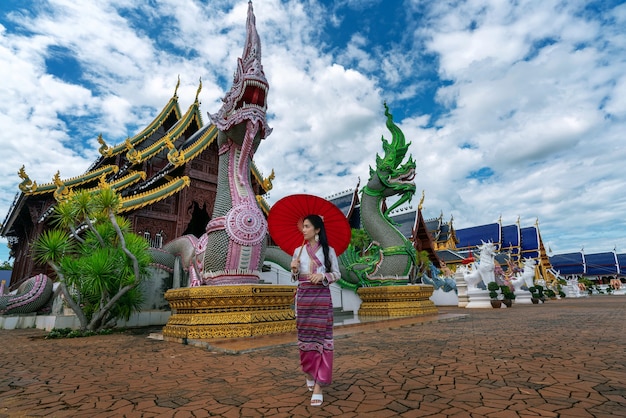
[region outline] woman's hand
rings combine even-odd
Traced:
[[[322,274],[311,274],[309,277],[309,281],[313,284],[322,284],[324,277],[324,275]]]
[[[291,272],[294,273],[298,273],[299,271],[300,262],[297,258],[296,260],[292,260],[291,263],[290,268],[291,266]]]

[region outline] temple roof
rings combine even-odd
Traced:
[[[479,246],[484,242],[493,242],[499,249],[501,242],[501,227],[499,223],[495,223],[460,229],[456,229],[456,234],[458,241],[457,249],[471,248]]]
[[[119,212],[122,213],[141,208],[153,203],[164,199],[176,193],[185,187],[189,186],[190,182],[189,178],[185,176],[173,179],[162,185],[154,189],[141,193],[122,198]]]
[[[626,274],[626,254],[618,254],[614,252],[608,252],[585,254],[582,252],[577,252],[554,255],[550,257],[550,261],[554,269],[565,275],[594,276],[617,276]]]
[[[412,237],[416,219],[417,211],[410,210],[412,211],[400,212],[393,212],[390,216],[391,220],[396,223],[396,227],[402,234],[402,235],[408,239],[414,238]]]
[[[158,116],[139,133],[120,144],[110,147],[105,144],[101,136],[97,139],[101,146],[99,149],[100,154],[104,157],[109,157],[114,156],[128,150],[128,145],[136,147],[155,133],[165,125],[167,125],[167,122],[177,121],[181,119],[181,113],[178,102],[178,96],[175,92]]]
[[[160,113],[139,133],[114,146],[107,146],[102,136],[98,137],[100,156],[85,173],[75,177],[62,179],[58,171],[52,182],[40,184],[30,179],[22,166],[18,173],[22,181],[19,186],[21,193],[18,193],[0,230],[1,236],[14,236],[14,224],[30,196],[53,196],[57,200],[76,188],[96,191],[100,187],[99,182],[104,181],[122,196],[121,212],[128,212],[157,202],[178,192],[190,184],[189,178],[181,175],[177,168],[197,157],[217,139],[218,129],[212,124],[203,126],[198,95],[185,114],[181,116],[176,91]],[[265,179],[252,161],[251,174],[265,192],[272,188],[273,173]],[[155,161],[152,167],[162,167],[150,175],[144,171],[132,168],[149,160]],[[53,206],[45,211],[41,220],[52,213]],[[268,206],[260,195],[259,203],[261,207]]]

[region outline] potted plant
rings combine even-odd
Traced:
[[[493,308],[500,308],[502,303],[502,301],[498,299],[500,287],[496,282],[489,282],[487,286],[487,288],[489,292],[489,296],[491,300],[491,304]]]
[[[535,285],[537,286],[532,286],[528,288],[528,289],[531,294],[531,300],[533,304],[538,304],[541,299],[542,291],[542,290],[541,286]]]
[[[505,285],[501,285],[500,288],[502,296],[503,294],[503,299],[502,301],[508,308],[512,307],[513,302],[516,297],[516,296],[509,286]]]

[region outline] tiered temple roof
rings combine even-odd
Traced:
[[[592,278],[613,277],[626,277],[626,254],[619,254],[614,251],[597,253],[585,254],[582,250],[578,252],[567,253],[550,256],[550,261],[554,269],[558,271],[562,275],[567,277],[584,276]]]
[[[73,190],[97,190],[106,183],[121,195],[121,213],[130,219],[134,231],[148,237],[158,235],[164,242],[186,233],[200,234],[206,226],[207,219],[211,213],[217,189],[218,152],[216,139],[218,131],[214,125],[203,125],[198,97],[201,87],[201,82],[194,101],[185,114],[181,113],[177,97],[178,84],[173,95],[158,115],[139,133],[116,145],[108,146],[100,134],[98,138],[100,156],[84,174],[75,177],[63,179],[58,171],[51,182],[39,184],[29,178],[24,167],[17,172],[22,180],[18,193],[0,229],[0,235],[7,237],[14,262],[12,287],[18,286],[24,279],[42,271],[45,267],[35,265],[29,254],[29,246],[48,225],[49,216],[53,214],[57,201],[64,198]],[[265,179],[253,163],[251,169],[252,183],[260,206],[267,214],[269,207],[262,196],[272,187],[273,174]]]

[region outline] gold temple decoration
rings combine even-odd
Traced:
[[[126,158],[133,163],[137,164],[137,163],[141,162],[140,154],[139,153],[134,147],[130,140],[130,138],[127,138],[124,143],[128,152],[127,153]]]
[[[18,171],[18,175],[23,181],[18,185],[19,189],[23,192],[34,192],[37,188],[37,183],[33,181],[32,182],[27,174],[26,174],[24,165],[22,165],[22,166]]]
[[[68,198],[70,194],[70,189],[65,186],[64,182],[60,178],[60,173],[58,170],[53,177],[53,182],[57,189],[53,192],[53,196],[58,203]]]
[[[200,76],[199,82],[199,86],[198,86],[195,98],[195,102],[198,102],[198,98],[200,93],[202,89],[202,81]]]
[[[111,156],[113,151],[113,149],[107,145],[102,136],[102,134],[99,134],[97,138],[97,142],[101,145],[98,150],[101,155],[104,156]]]
[[[434,287],[430,285],[414,285],[410,286],[394,286],[362,287],[356,290],[362,301],[358,314],[360,316],[395,317],[400,317],[426,315],[433,315],[438,313],[438,310],[434,303],[429,298],[433,295]]]
[[[178,75],[178,78],[177,83],[175,87],[175,91],[173,97],[177,97],[177,92],[180,85],[180,75]]]
[[[171,140],[168,135],[165,139],[165,145],[169,150],[167,157],[169,161],[173,164],[177,166],[183,164],[185,161],[185,157],[184,153],[176,149],[176,148]]]
[[[163,330],[164,339],[186,342],[187,339],[237,338],[290,332],[295,330],[295,314],[292,306],[295,286],[261,284],[257,285],[207,286],[170,289],[165,294],[165,298],[169,303],[172,310],[172,314]]]
[[[265,191],[268,191],[272,189],[273,187],[272,181],[275,177],[275,172],[273,168],[270,175],[270,176],[263,179],[262,181],[262,185]]]

